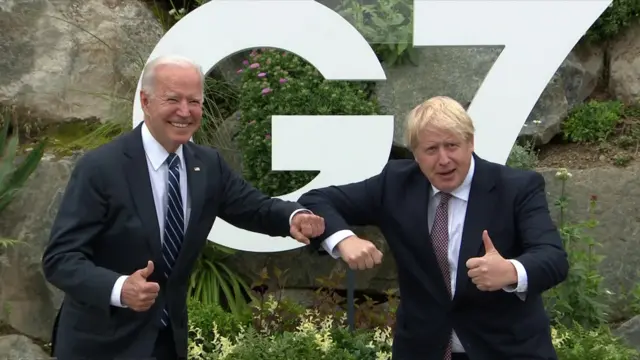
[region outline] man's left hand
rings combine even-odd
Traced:
[[[313,238],[319,236],[324,233],[325,228],[324,219],[316,215],[301,212],[294,215],[290,229],[291,236],[300,242],[308,245],[310,242],[309,238]]]
[[[482,237],[486,253],[483,257],[470,258],[465,264],[469,270],[467,274],[480,291],[496,291],[513,284],[517,283],[517,273],[515,268],[512,263],[502,257],[494,246],[486,230],[484,230]]]

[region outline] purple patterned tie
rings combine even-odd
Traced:
[[[431,238],[434,251],[439,265],[450,297],[451,294],[450,269],[448,259],[448,244],[449,240],[448,219],[448,205],[449,201],[452,196],[451,194],[440,192],[441,198],[440,202],[436,210],[435,217],[431,232]],[[452,348],[451,337],[450,339],[445,352],[444,360],[450,360],[451,358]]]

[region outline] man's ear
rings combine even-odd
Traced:
[[[140,95],[140,101],[143,112],[147,115],[148,115],[148,108],[150,100],[148,95],[144,90],[140,90],[139,97]]]

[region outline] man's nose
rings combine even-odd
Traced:
[[[450,159],[448,155],[444,149],[442,148],[439,149],[438,158],[438,164],[442,166],[447,166],[450,161]]]
[[[185,117],[189,116],[190,113],[188,105],[186,101],[184,100],[180,102],[180,105],[177,111],[177,115],[180,116]]]

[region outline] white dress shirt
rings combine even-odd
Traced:
[[[169,175],[166,160],[169,155],[168,151],[153,137],[144,122],[141,129],[142,142],[146,157],[157,217],[162,243],[164,240],[164,229],[165,217],[168,201],[167,191],[166,189]],[[184,208],[184,223],[187,227],[191,211],[190,206],[190,199],[188,195],[187,176],[185,160],[182,146],[181,144],[175,152],[180,160],[179,170],[180,174],[180,187],[182,199],[182,203],[187,205]],[[125,275],[118,278],[113,288],[111,296],[111,305],[121,307],[125,307],[121,302],[121,292],[124,282],[128,276]]]
[[[468,200],[475,167],[475,160],[472,158],[468,174],[463,182],[458,188],[451,192],[452,196],[449,203],[448,220],[449,235],[448,252],[448,258],[450,267],[452,298],[455,294],[457,267]],[[527,289],[527,274],[522,264],[516,260],[509,260],[514,266],[517,272],[518,282],[517,287],[507,287],[502,290],[509,292],[515,292],[518,297],[524,301]],[[336,259],[340,257],[338,249],[336,247],[338,243],[347,237],[354,235],[353,231],[347,230],[342,230],[337,232],[325,240],[322,244],[323,248]],[[434,221],[436,209],[440,201],[440,197],[439,190],[432,186],[430,194],[428,214],[428,225],[430,231]],[[453,352],[465,352],[454,330],[452,335],[453,341]],[[466,271],[465,268],[460,271]]]

